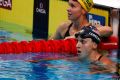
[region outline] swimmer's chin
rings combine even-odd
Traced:
[[[77,51],[77,55],[80,56],[81,55],[81,51]]]
[[[78,59],[82,61],[83,60],[85,60],[85,56],[84,56],[80,53],[76,54],[78,55]]]

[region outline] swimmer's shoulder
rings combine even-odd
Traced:
[[[117,63],[113,61],[112,60],[105,56],[104,56],[100,59],[100,63],[101,62],[105,65],[115,65]]]
[[[66,31],[71,23],[73,23],[71,21],[68,21],[61,23],[58,28],[60,31]]]

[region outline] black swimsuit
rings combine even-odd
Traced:
[[[71,23],[68,28],[68,29],[65,34],[64,37],[64,38],[68,36],[70,36],[69,31],[73,23]]]
[[[71,23],[68,28],[68,29],[65,34],[64,37],[64,38],[71,35],[69,33],[71,26],[74,24],[72,23]],[[92,24],[87,25],[90,26]]]
[[[95,61],[89,63],[92,65],[98,66],[98,68],[95,68],[95,70],[102,70],[100,71],[105,70],[104,65],[104,64],[100,62],[100,61],[103,56],[104,55],[100,55],[98,59]],[[90,68],[92,67],[89,68],[93,70],[94,68]]]

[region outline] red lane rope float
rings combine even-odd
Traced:
[[[61,52],[64,53],[68,53],[68,49],[69,51],[68,47],[69,47],[66,41],[64,40],[60,40],[61,46]]]
[[[72,44],[68,42],[68,39],[64,40],[63,39],[64,45],[65,53],[69,53],[70,49],[70,45],[68,44]]]
[[[35,41],[35,46],[37,46],[32,48],[35,48],[36,52],[43,52],[43,50],[42,43],[39,41]]]
[[[38,42],[41,46],[41,52],[49,52],[47,41],[43,40],[39,40],[39,42]]]
[[[3,50],[3,48],[1,44],[0,45],[0,54],[2,54]]]
[[[60,53],[61,51],[61,50],[60,46],[61,48],[60,44],[61,44],[59,40],[54,40],[53,39],[52,44],[54,44],[54,48],[53,48],[55,53]]]
[[[38,50],[37,46],[38,48],[37,43],[35,40],[33,40],[28,43],[31,48],[31,52],[33,53],[37,53],[38,51]]]
[[[58,44],[59,42],[58,46],[59,44],[58,48],[60,52],[61,53],[65,53],[65,49],[63,40],[59,40]]]
[[[1,53],[5,54],[5,48],[4,43],[2,43],[0,44],[1,50],[0,48]]]
[[[77,41],[76,39],[67,39],[68,42],[70,47],[69,46],[70,50],[70,53],[76,55],[77,51],[76,47]]]
[[[26,53],[27,52],[31,52],[31,50],[28,45],[28,42],[26,41],[21,41],[19,44],[22,49],[21,48],[22,51],[20,52]]]
[[[22,49],[23,49],[19,44],[18,42],[11,42],[10,45],[12,46],[10,46],[12,49],[12,53],[22,53]]]
[[[16,42],[18,41],[14,42],[6,42],[0,43],[0,54],[16,53],[18,54],[20,53],[33,52],[31,53],[46,52],[59,53],[72,54],[76,55],[77,52],[76,45],[77,42],[76,39],[68,39],[64,40],[47,40],[49,41],[41,40],[33,40],[28,42],[26,41]],[[110,37],[102,39],[102,41],[98,46],[99,49],[108,50],[118,49],[118,38],[113,36]]]
[[[118,49],[118,38],[114,36],[111,36],[107,38],[103,38],[101,42],[98,46],[99,49],[105,50],[109,50]]]
[[[56,40],[50,40],[48,41],[47,42],[49,51],[54,53],[58,53],[58,49],[59,43],[58,46]]]
[[[50,40],[48,42],[47,40],[48,47],[47,48],[49,52],[54,52],[54,48],[53,50],[54,46],[53,42],[54,41]],[[53,44],[53,45],[52,46],[52,44]]]
[[[12,48],[9,42],[5,42],[2,44],[4,47],[4,53],[8,54],[6,53],[12,53]]]

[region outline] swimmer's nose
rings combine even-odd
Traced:
[[[69,6],[67,9],[68,14],[69,13],[71,9],[70,8]]]
[[[81,53],[81,48],[82,46],[81,42],[78,41],[76,45],[77,51],[79,53]]]
[[[82,45],[81,42],[78,41],[76,45],[77,50],[78,49],[81,48]]]

